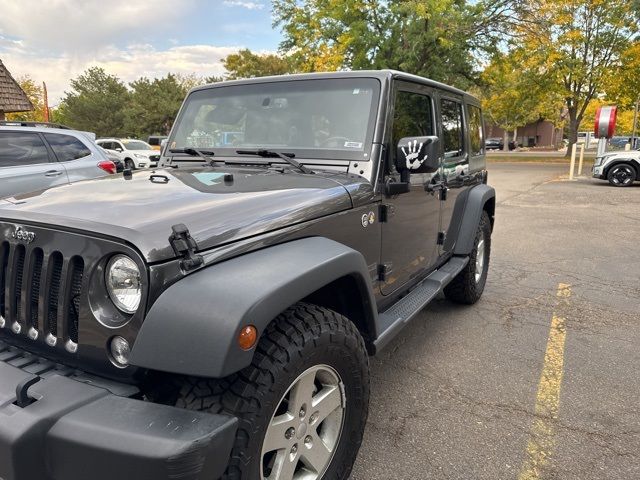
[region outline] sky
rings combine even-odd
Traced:
[[[280,31],[272,29],[271,4],[269,0],[48,0],[2,0],[2,12],[0,16],[0,58],[15,78],[28,75],[37,82],[46,81],[50,106],[55,106],[70,88],[69,81],[91,66],[98,66],[128,82],[143,76],[151,78],[164,76],[168,73],[193,74],[201,76],[221,75],[225,72],[220,59],[245,47],[257,52],[275,52],[281,40]]]

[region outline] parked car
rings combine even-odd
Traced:
[[[640,181],[640,150],[631,150],[629,151],[609,152],[596,158],[592,171],[592,176],[599,179],[608,180],[611,185],[618,187],[629,187],[636,181]]]
[[[124,159],[123,155],[119,152],[112,150],[106,150],[101,147],[97,144],[98,147],[107,157],[110,160],[115,164],[117,173],[120,173],[124,171]]]
[[[101,138],[95,141],[100,146],[106,150],[112,150],[122,154],[124,158],[125,167],[132,170],[136,169],[153,168],[157,166],[160,154],[147,143],[141,140],[133,139],[107,138]]]
[[[491,138],[487,138],[485,142],[485,146],[487,150],[501,150],[503,145],[503,140],[499,138],[493,137]]]
[[[162,141],[168,138],[166,137],[168,136],[151,135],[150,137],[149,135],[147,142],[153,149],[158,151],[161,150]]]
[[[504,140],[501,138],[493,137],[486,140],[485,145],[487,150],[503,150],[504,144]],[[517,142],[511,140],[508,145],[510,150],[514,150],[518,146]]]
[[[410,321],[442,292],[452,302],[473,305],[482,295],[488,275],[496,192],[488,185],[480,101],[463,91],[418,76],[392,71],[355,71],[259,78],[210,85],[192,90],[183,104],[160,163],[168,168],[50,190],[20,203],[0,202],[0,258],[7,282],[0,341],[0,477],[14,479],[14,472],[25,472],[24,479],[61,478],[108,478],[104,466],[112,465],[119,478],[188,479],[348,479],[363,438],[370,397],[369,360],[405,328],[421,328]],[[232,124],[243,130],[235,145],[217,145],[220,130]],[[32,307],[32,298],[41,298],[40,308]],[[45,444],[50,455],[37,455]]]
[[[69,129],[53,128],[46,126],[31,127],[0,125],[0,198],[43,189],[55,186],[116,173],[116,166],[93,142],[87,133]]]
[[[613,136],[608,142],[609,146],[614,149],[623,149],[625,148],[627,144],[631,144],[631,137],[627,136]]]

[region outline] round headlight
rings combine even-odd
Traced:
[[[141,298],[141,277],[139,268],[132,259],[124,255],[116,255],[109,261],[106,271],[106,285],[107,291],[111,299],[117,308],[126,313],[131,314],[135,313],[140,304]]]

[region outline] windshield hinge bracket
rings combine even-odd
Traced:
[[[201,255],[196,254],[198,247],[196,242],[191,235],[187,227],[183,224],[177,224],[172,226],[172,234],[169,238],[169,242],[177,256],[182,257],[181,266],[183,270],[189,271],[199,267],[205,262]]]

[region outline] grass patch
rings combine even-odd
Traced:
[[[486,156],[488,163],[502,163],[506,162],[527,163],[556,163],[569,164],[571,159],[565,157],[552,154],[548,156],[526,156],[522,155],[516,156],[507,155],[493,156]],[[584,165],[593,165],[594,159],[592,158],[584,158]],[[576,164],[580,161],[578,156],[576,159]]]

